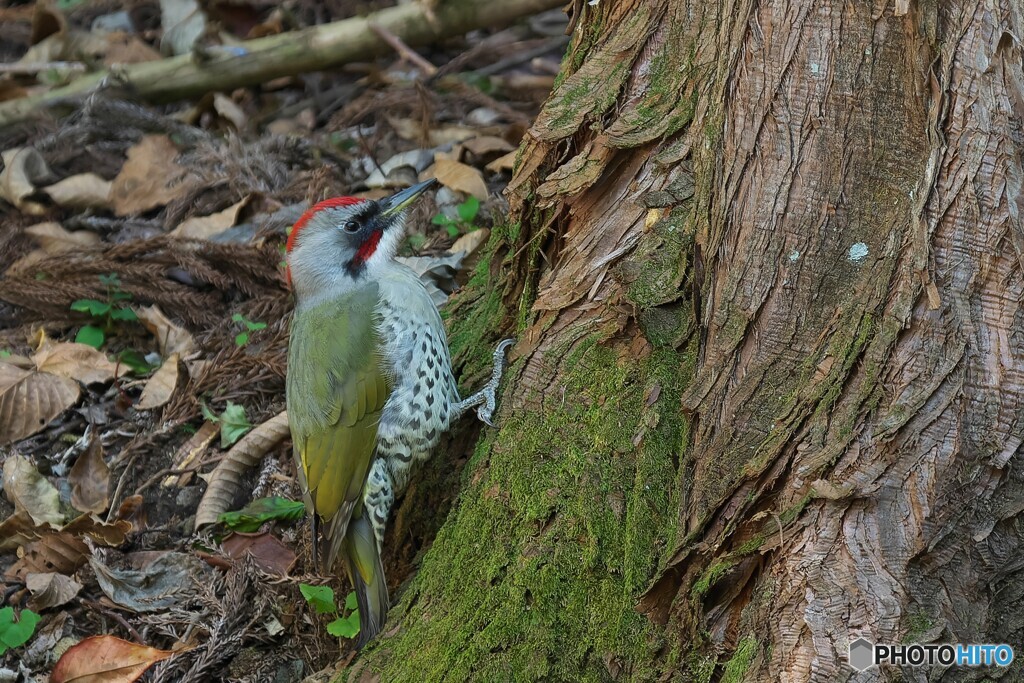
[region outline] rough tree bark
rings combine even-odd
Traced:
[[[1024,415],[1024,194],[1023,8],[1018,1],[621,0],[576,4],[582,13],[556,88],[524,142],[510,189],[511,221],[492,238],[489,257],[452,311],[452,343],[469,385],[481,375],[493,341],[512,332],[519,340],[504,390],[501,431],[485,433],[463,472],[461,495],[391,617],[392,630],[346,673],[351,680],[632,680],[713,681],[974,680],[1000,673],[983,670],[887,670],[855,675],[845,662],[850,639],[979,642],[1024,643]]]

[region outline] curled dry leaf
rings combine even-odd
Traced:
[[[163,206],[173,200],[184,196],[196,186],[197,181],[189,172],[174,161],[178,154],[178,150],[166,135],[148,135],[128,151],[128,158],[112,185],[110,199],[116,215],[123,216],[138,214],[151,209]]]
[[[516,157],[518,153],[518,150],[514,150],[488,163],[485,168],[496,173],[503,171],[510,171],[514,168]]]
[[[104,179],[93,173],[84,173],[71,176],[45,188],[43,191],[60,207],[78,210],[104,208],[109,207],[109,198],[113,182]]]
[[[172,458],[172,470],[186,470],[192,468],[196,462],[221,431],[221,426],[210,421],[206,421],[194,435],[184,444],[178,450]],[[192,471],[167,476],[161,483],[161,487],[186,486],[192,479]]]
[[[137,612],[151,612],[163,610],[180,604],[194,596],[198,586],[210,579],[210,567],[194,556],[176,552],[170,552],[155,560],[142,571],[131,569],[112,569],[94,557],[88,560],[96,575],[97,581],[105,594],[116,604]]]
[[[36,468],[27,458],[18,454],[11,454],[4,463],[3,472],[3,482],[5,495],[14,506],[16,514],[26,515],[37,525],[59,525],[63,523],[63,517],[59,511],[59,495],[57,490]]]
[[[500,152],[505,153],[509,152],[515,149],[513,145],[503,138],[495,136],[482,136],[466,140],[462,143],[464,148],[476,156],[480,157]]]
[[[59,659],[50,676],[50,683],[131,683],[137,680],[153,665],[172,656],[173,652],[137,644],[107,635],[100,635],[87,638],[69,649]]]
[[[287,411],[281,413],[254,428],[232,447],[211,474],[208,480],[208,487],[198,507],[196,515],[196,528],[216,523],[221,514],[230,510],[244,493],[242,480],[249,470],[258,464],[262,457],[284,439],[289,433]]]
[[[71,490],[71,502],[73,507],[81,512],[98,514],[104,512],[109,505],[110,471],[103,457],[102,441],[94,434],[86,451],[77,458],[68,475],[68,480]]]
[[[161,51],[166,54],[180,55],[189,53],[206,30],[206,17],[196,0],[161,0],[159,4],[161,8],[161,24],[164,32],[160,43]]]
[[[25,228],[26,233],[33,237],[40,246],[43,252],[48,255],[78,250],[84,247],[90,247],[101,243],[100,237],[94,233],[84,230],[72,232],[66,230],[58,222],[44,222]]]
[[[67,576],[54,572],[47,572],[43,573],[30,573],[25,576],[26,586],[32,595],[28,605],[37,611],[65,604],[74,598],[82,588],[81,584]]]
[[[55,342],[45,337],[33,357],[36,367],[39,371],[89,384],[109,382],[114,377],[117,366],[107,359],[106,355],[95,348],[85,344],[65,342]]]
[[[83,542],[70,533],[62,531],[44,533],[36,540],[26,545],[20,553],[21,558],[5,572],[4,579],[23,582],[29,573],[55,572],[67,575],[71,575],[83,565],[90,553],[89,547]]]
[[[88,537],[94,544],[109,547],[116,547],[124,543],[127,535],[132,529],[131,522],[119,519],[107,524],[90,514],[86,513],[73,520],[63,527],[61,531],[71,534],[78,538]]]
[[[453,190],[471,195],[482,201],[488,199],[488,191],[482,175],[478,169],[463,163],[449,159],[438,158],[435,163],[432,174],[441,184]],[[432,175],[430,169],[424,174],[428,177]]]
[[[247,116],[240,106],[236,102],[226,95],[222,93],[214,93],[213,98],[213,105],[215,110],[220,116],[233,124],[236,130],[242,130],[245,126],[248,120]]]
[[[142,323],[151,334],[156,338],[161,356],[166,358],[175,353],[182,357],[187,357],[196,347],[195,341],[189,332],[166,317],[157,305],[146,307],[138,307],[133,309]]]
[[[12,364],[0,361],[0,445],[23,439],[45,428],[51,421],[77,402],[81,391],[79,384],[71,379],[36,370],[24,370]]]
[[[30,196],[34,194],[38,185],[52,179],[52,173],[41,155],[35,149],[27,147],[9,149],[0,154],[5,168],[0,173],[0,196],[20,209],[32,209],[27,213],[40,213],[34,207],[43,208],[27,201]]]
[[[152,375],[146,383],[136,408],[140,410],[151,410],[165,405],[170,399],[176,387],[179,373],[179,357],[178,353],[172,353],[163,363],[159,369]]]
[[[236,225],[241,211],[253,200],[251,195],[219,212],[207,216],[195,217],[186,220],[168,234],[173,237],[196,239],[208,239],[217,234]]]
[[[480,228],[460,236],[450,248],[448,253],[455,254],[462,251],[466,257],[476,252],[486,241],[489,236],[489,230],[485,228]]]

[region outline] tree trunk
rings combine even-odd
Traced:
[[[453,349],[468,386],[482,376],[494,341],[511,332],[519,339],[504,388],[500,430],[484,433],[463,473],[461,495],[390,617],[391,631],[348,672],[355,680],[750,681],[973,680],[1000,673],[984,669],[874,669],[855,676],[846,662],[848,642],[861,635],[875,642],[998,642],[1024,644],[1024,423],[1024,223],[1024,69],[1024,13],[1018,0],[887,2],[705,0],[577,1],[581,16],[554,92],[527,136],[509,190],[511,221],[492,236],[489,258],[450,313]]]

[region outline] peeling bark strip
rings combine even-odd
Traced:
[[[402,603],[398,632],[362,663],[385,680],[604,680],[842,681],[852,674],[845,661],[849,640],[1024,643],[1024,467],[1024,193],[1024,10],[1016,0],[908,2],[621,0],[577,5],[582,14],[555,90],[524,142],[510,190],[510,225],[494,234],[491,257],[452,314],[455,355],[471,375],[491,340],[518,329],[517,361],[505,392],[503,429],[482,442],[468,467],[460,505],[445,524]],[[980,680],[983,670],[930,671],[927,680]],[[901,680],[925,680],[923,670],[906,669]]]

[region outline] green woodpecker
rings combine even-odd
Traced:
[[[385,528],[394,499],[405,490],[413,465],[426,460],[448,426],[470,407],[489,425],[509,340],[502,342],[494,353],[495,369],[485,389],[460,401],[442,320],[426,289],[414,272],[394,259],[405,232],[405,208],[435,182],[430,179],[380,201],[341,197],[320,202],[298,219],[287,241],[288,277],[296,298],[290,333],[287,381],[287,407],[298,474],[313,521],[313,554],[324,572],[329,572],[340,554],[357,595],[360,618],[360,647],[382,630],[389,604],[380,552]]]

